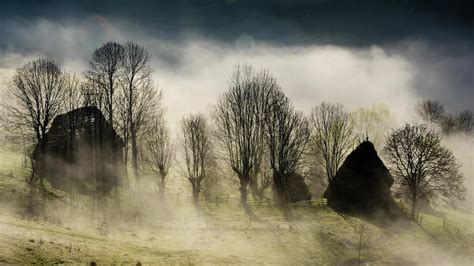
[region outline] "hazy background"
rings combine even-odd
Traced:
[[[249,63],[258,68],[265,67],[274,75],[297,108],[307,112],[322,101],[341,102],[350,112],[358,107],[381,103],[386,104],[395,115],[398,123],[414,119],[413,106],[422,99],[433,99],[442,102],[450,113],[473,108],[474,96],[474,32],[474,5],[469,1],[411,0],[364,1],[335,0],[271,1],[229,0],[185,0],[151,3],[147,1],[61,1],[57,0],[39,1],[2,1],[0,11],[0,90],[5,88],[16,68],[38,57],[46,57],[54,60],[66,70],[82,75],[93,51],[107,41],[133,41],[142,45],[151,53],[155,86],[164,92],[168,121],[173,130],[179,118],[191,112],[205,112],[227,88],[227,83],[233,67],[236,63]],[[473,167],[472,142],[450,138],[452,145],[463,164],[463,171],[468,179],[468,187],[472,189],[470,179]]]
[[[155,3],[150,1],[61,1],[57,0],[39,1],[2,1],[0,12],[0,85],[5,87],[14,69],[37,57],[47,57],[54,60],[67,70],[82,74],[93,50],[108,41],[134,41],[146,47],[152,55],[156,87],[164,91],[169,120],[172,125],[184,114],[197,111],[205,111],[225,89],[234,64],[246,62],[269,69],[298,107],[305,111],[322,101],[343,102],[348,109],[382,102],[387,104],[400,121],[409,120],[413,104],[422,99],[435,99],[445,104],[449,111],[458,111],[472,108],[474,96],[473,12],[474,6],[470,1],[424,1],[396,0],[378,1],[321,0],[316,1],[184,0]]]

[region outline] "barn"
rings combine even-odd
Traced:
[[[39,175],[49,182],[55,189],[82,194],[103,196],[109,194],[113,189],[121,184],[121,180],[125,175],[126,168],[124,162],[123,149],[124,145],[123,141],[97,107],[90,106],[76,109],[55,117],[45,139],[43,146],[37,145],[33,153],[34,163],[33,167],[35,175]]]

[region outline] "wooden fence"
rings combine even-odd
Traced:
[[[204,203],[208,205],[213,204],[217,206],[222,205],[236,204],[240,204],[241,200],[240,196],[231,195],[229,194],[218,196],[212,196],[208,194],[204,194],[199,196],[199,203]],[[248,205],[249,204],[261,206],[273,206],[275,205],[274,201],[270,198],[255,198],[250,196],[247,200]],[[304,205],[311,205],[324,207],[328,205],[326,199],[318,199],[310,199],[302,201],[295,203],[290,203],[290,205],[297,205],[295,206]],[[188,193],[177,192],[175,199],[177,204],[186,203],[192,203],[192,196]]]

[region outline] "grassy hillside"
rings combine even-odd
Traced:
[[[0,259],[0,263],[72,263],[76,262],[121,263],[182,263],[255,264],[260,263],[285,264],[356,264],[360,247],[362,260],[371,264],[436,264],[469,265],[474,259],[474,247],[473,216],[452,210],[442,210],[435,216],[423,212],[421,225],[405,220],[382,224],[369,220],[337,214],[318,200],[291,205],[289,217],[266,201],[250,203],[254,215],[252,220],[239,205],[236,199],[237,194],[231,194],[228,199],[224,197],[201,202],[201,207],[197,209],[190,203],[187,182],[175,176],[171,182],[166,202],[159,202],[150,181],[144,180],[144,185],[119,193],[115,196],[118,200],[98,203],[83,197],[71,197],[59,192],[54,197],[42,195],[33,196],[24,181],[28,173],[22,166],[22,155],[18,152],[0,148]],[[32,205],[38,206],[38,214],[32,217],[27,214]],[[360,241],[358,230],[363,223],[367,228]]]

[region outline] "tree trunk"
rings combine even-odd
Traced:
[[[276,201],[276,205],[281,207],[285,207],[287,204],[285,192],[284,188],[278,187],[276,187],[277,194]]]
[[[259,197],[259,190],[258,186],[257,177],[255,176],[253,176],[249,178],[249,186],[253,197],[255,198]]]
[[[275,189],[277,193],[276,197],[274,197],[275,202],[277,206],[284,207],[286,207],[287,203],[286,198],[286,192],[285,185],[282,178],[279,173],[274,173],[273,176],[274,181]]]
[[[193,203],[197,206],[199,204],[199,200],[200,186],[199,184],[194,185],[194,183],[192,187],[193,189],[192,193],[193,197]]]
[[[244,207],[248,207],[248,203],[247,200],[248,192],[247,188],[248,184],[248,179],[245,178],[245,177],[241,177],[243,178],[240,178],[240,184],[241,184],[240,188],[241,202]]]
[[[43,185],[43,181],[44,177],[47,173],[47,169],[45,168],[46,164],[46,160],[45,156],[47,143],[43,133],[43,137],[39,140],[39,153],[35,159],[40,163],[35,164],[40,166],[39,167],[38,171],[36,171],[34,176],[32,176],[32,181],[34,182],[39,181],[40,185]]]
[[[416,193],[413,193],[411,201],[411,210],[410,217],[414,219],[415,218],[416,208],[417,200]]]
[[[139,178],[138,173],[138,146],[136,136],[136,134],[132,132],[131,136],[132,152],[132,166],[135,176],[137,179]]]
[[[159,194],[161,199],[164,199],[165,185],[165,181],[162,177],[160,180],[159,189]]]
[[[128,142],[129,141],[124,141],[123,154],[124,164],[127,165],[128,165],[128,156],[129,146]],[[125,138],[123,139],[125,140]]]

